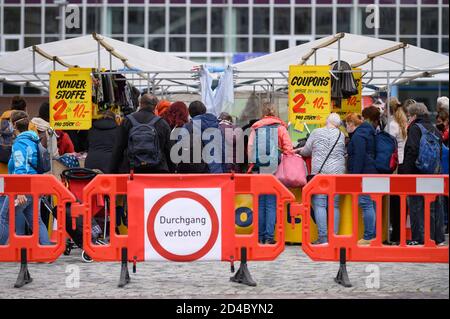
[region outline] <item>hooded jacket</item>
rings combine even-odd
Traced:
[[[85,163],[85,168],[95,169],[99,169],[105,173],[110,173],[109,169],[111,164],[111,159],[114,146],[116,139],[118,127],[114,119],[103,118],[93,122],[92,128],[88,131],[88,152]]]
[[[33,130],[37,132],[39,137],[40,137],[42,145],[50,152],[50,149],[53,155],[53,157],[58,157],[59,155],[58,147],[57,142],[57,138],[55,134],[52,135],[50,140],[49,129],[51,128],[49,122],[48,122],[41,118],[37,117],[32,119],[29,126],[30,130]],[[45,139],[44,141],[44,137],[45,135]]]
[[[356,128],[352,136],[347,148],[348,157],[347,168],[349,174],[377,174],[378,172],[375,165],[375,130],[372,125],[367,122],[364,122]]]
[[[404,159],[403,164],[399,166],[399,174],[422,174],[417,168],[415,164],[419,154],[420,141],[422,136],[421,130],[417,124],[421,124],[428,130],[432,132],[442,141],[440,132],[434,127],[428,115],[418,115],[408,128],[407,140],[406,141],[404,153]]]
[[[203,133],[204,131],[211,128],[215,129],[219,129],[219,124],[218,120],[215,115],[208,113],[195,116],[190,122],[185,124],[184,126],[192,135],[194,128],[198,131],[198,128],[202,135],[203,148],[208,145],[208,149],[215,150],[219,149],[222,150],[222,141],[217,140],[212,137],[209,139],[203,139]],[[214,174],[219,173],[223,173],[223,169],[222,164],[220,158],[219,162],[213,161],[207,164],[210,173]],[[215,154],[213,150],[210,154],[214,159]],[[207,173],[205,170],[203,173]],[[211,145],[210,143],[215,143]]]
[[[277,124],[279,125],[277,129],[278,141],[278,146],[280,150],[283,154],[288,154],[293,152],[293,148],[291,140],[288,133],[286,123],[277,117],[273,116],[265,116],[260,120],[255,123],[251,126],[251,131],[248,142],[248,154],[252,154],[255,140],[256,129],[265,126]]]
[[[12,146],[12,153],[11,158],[8,164],[8,174],[38,174],[35,168],[37,167],[37,157],[39,138],[35,131],[26,131],[21,133],[16,137]]]

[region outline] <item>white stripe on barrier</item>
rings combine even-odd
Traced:
[[[425,194],[429,193],[433,194],[438,193],[443,193],[444,191],[444,179],[442,178],[416,178],[416,192],[418,193]]]
[[[363,177],[362,186],[362,192],[365,193],[389,193],[390,191],[390,181],[389,177],[377,178],[379,177]]]
[[[3,193],[4,191],[4,179],[2,176],[0,179],[0,193]]]

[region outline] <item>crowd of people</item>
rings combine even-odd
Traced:
[[[310,174],[381,174],[378,159],[380,150],[377,143],[377,136],[384,131],[395,140],[398,165],[391,174],[430,174],[420,164],[426,158],[428,167],[436,158],[439,163],[431,174],[448,173],[448,164],[441,160],[446,150],[448,156],[449,99],[445,97],[438,98],[436,107],[437,117],[433,122],[427,107],[413,100],[406,100],[403,104],[396,98],[390,98],[387,110],[375,104],[363,109],[361,114],[351,113],[342,122],[338,114],[332,113],[328,116],[325,127],[314,129],[303,147],[296,147],[289,137],[287,124],[276,115],[276,108],[270,103],[262,104],[262,118],[253,120],[240,130],[227,112],[216,116],[208,112],[206,106],[200,101],[191,102],[188,107],[183,101],[169,102],[147,93],[140,97],[138,111],[121,118],[111,111],[103,111],[98,119],[94,120],[91,129],[87,131],[52,131],[49,121],[49,103],[42,103],[38,117],[30,118],[27,113],[25,99],[14,96],[10,109],[2,114],[0,132],[0,173],[17,174],[38,174],[39,143],[55,158],[78,152],[87,152],[84,167],[108,173],[129,173],[156,174],[179,173],[264,173],[269,164],[268,159],[275,156],[276,165],[281,154],[299,154],[303,157],[311,157],[312,166]],[[258,197],[258,238],[260,244],[275,244],[274,234],[276,221],[276,195],[266,194]],[[412,239],[408,244],[421,246],[424,242],[424,201],[422,196],[409,196],[407,204],[411,223]],[[431,237],[439,246],[445,243],[445,226],[448,222],[448,198],[441,196],[431,206]],[[357,244],[368,245],[376,236],[376,203],[369,195],[360,195],[357,202],[363,213],[364,236]],[[319,237],[315,244],[324,244],[328,242],[328,199],[326,195],[314,195],[312,199],[313,214],[318,228]],[[32,197],[19,194],[15,200],[16,234],[24,234],[27,228],[32,230]],[[9,230],[9,202],[7,196],[0,196],[0,245],[8,242]],[[400,227],[400,201],[392,197],[390,203],[390,226],[392,230],[391,241],[399,241]],[[334,197],[334,233],[338,234],[340,219],[339,207],[340,195]],[[45,224],[39,219],[39,239],[41,244],[50,244]],[[435,144],[426,144],[431,135],[435,137]],[[260,154],[266,156],[266,162],[261,161]],[[429,146],[438,145],[438,150]]]

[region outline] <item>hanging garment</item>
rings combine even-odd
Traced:
[[[352,69],[348,63],[344,61],[340,61],[340,69],[337,61],[331,63],[332,68],[337,79],[333,77],[331,79],[331,97],[335,102],[336,106],[340,107],[342,99],[347,99],[352,96],[358,94],[358,89],[353,74],[349,72],[341,73],[338,71],[351,71]]]
[[[200,73],[200,79],[202,95],[202,101],[205,105],[208,113],[211,113],[217,116],[222,112],[226,111],[230,112],[234,103],[234,93],[233,70],[231,66],[227,66],[224,71],[219,80],[217,87],[213,90],[212,88],[213,78],[208,70],[204,65]]]

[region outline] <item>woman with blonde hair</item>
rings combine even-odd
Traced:
[[[403,164],[404,154],[404,150],[406,141],[407,133],[407,128],[408,124],[406,115],[399,100],[395,97],[390,99],[389,105],[390,113],[390,118],[384,130],[385,131],[396,138],[398,146],[398,156],[399,164]]]

